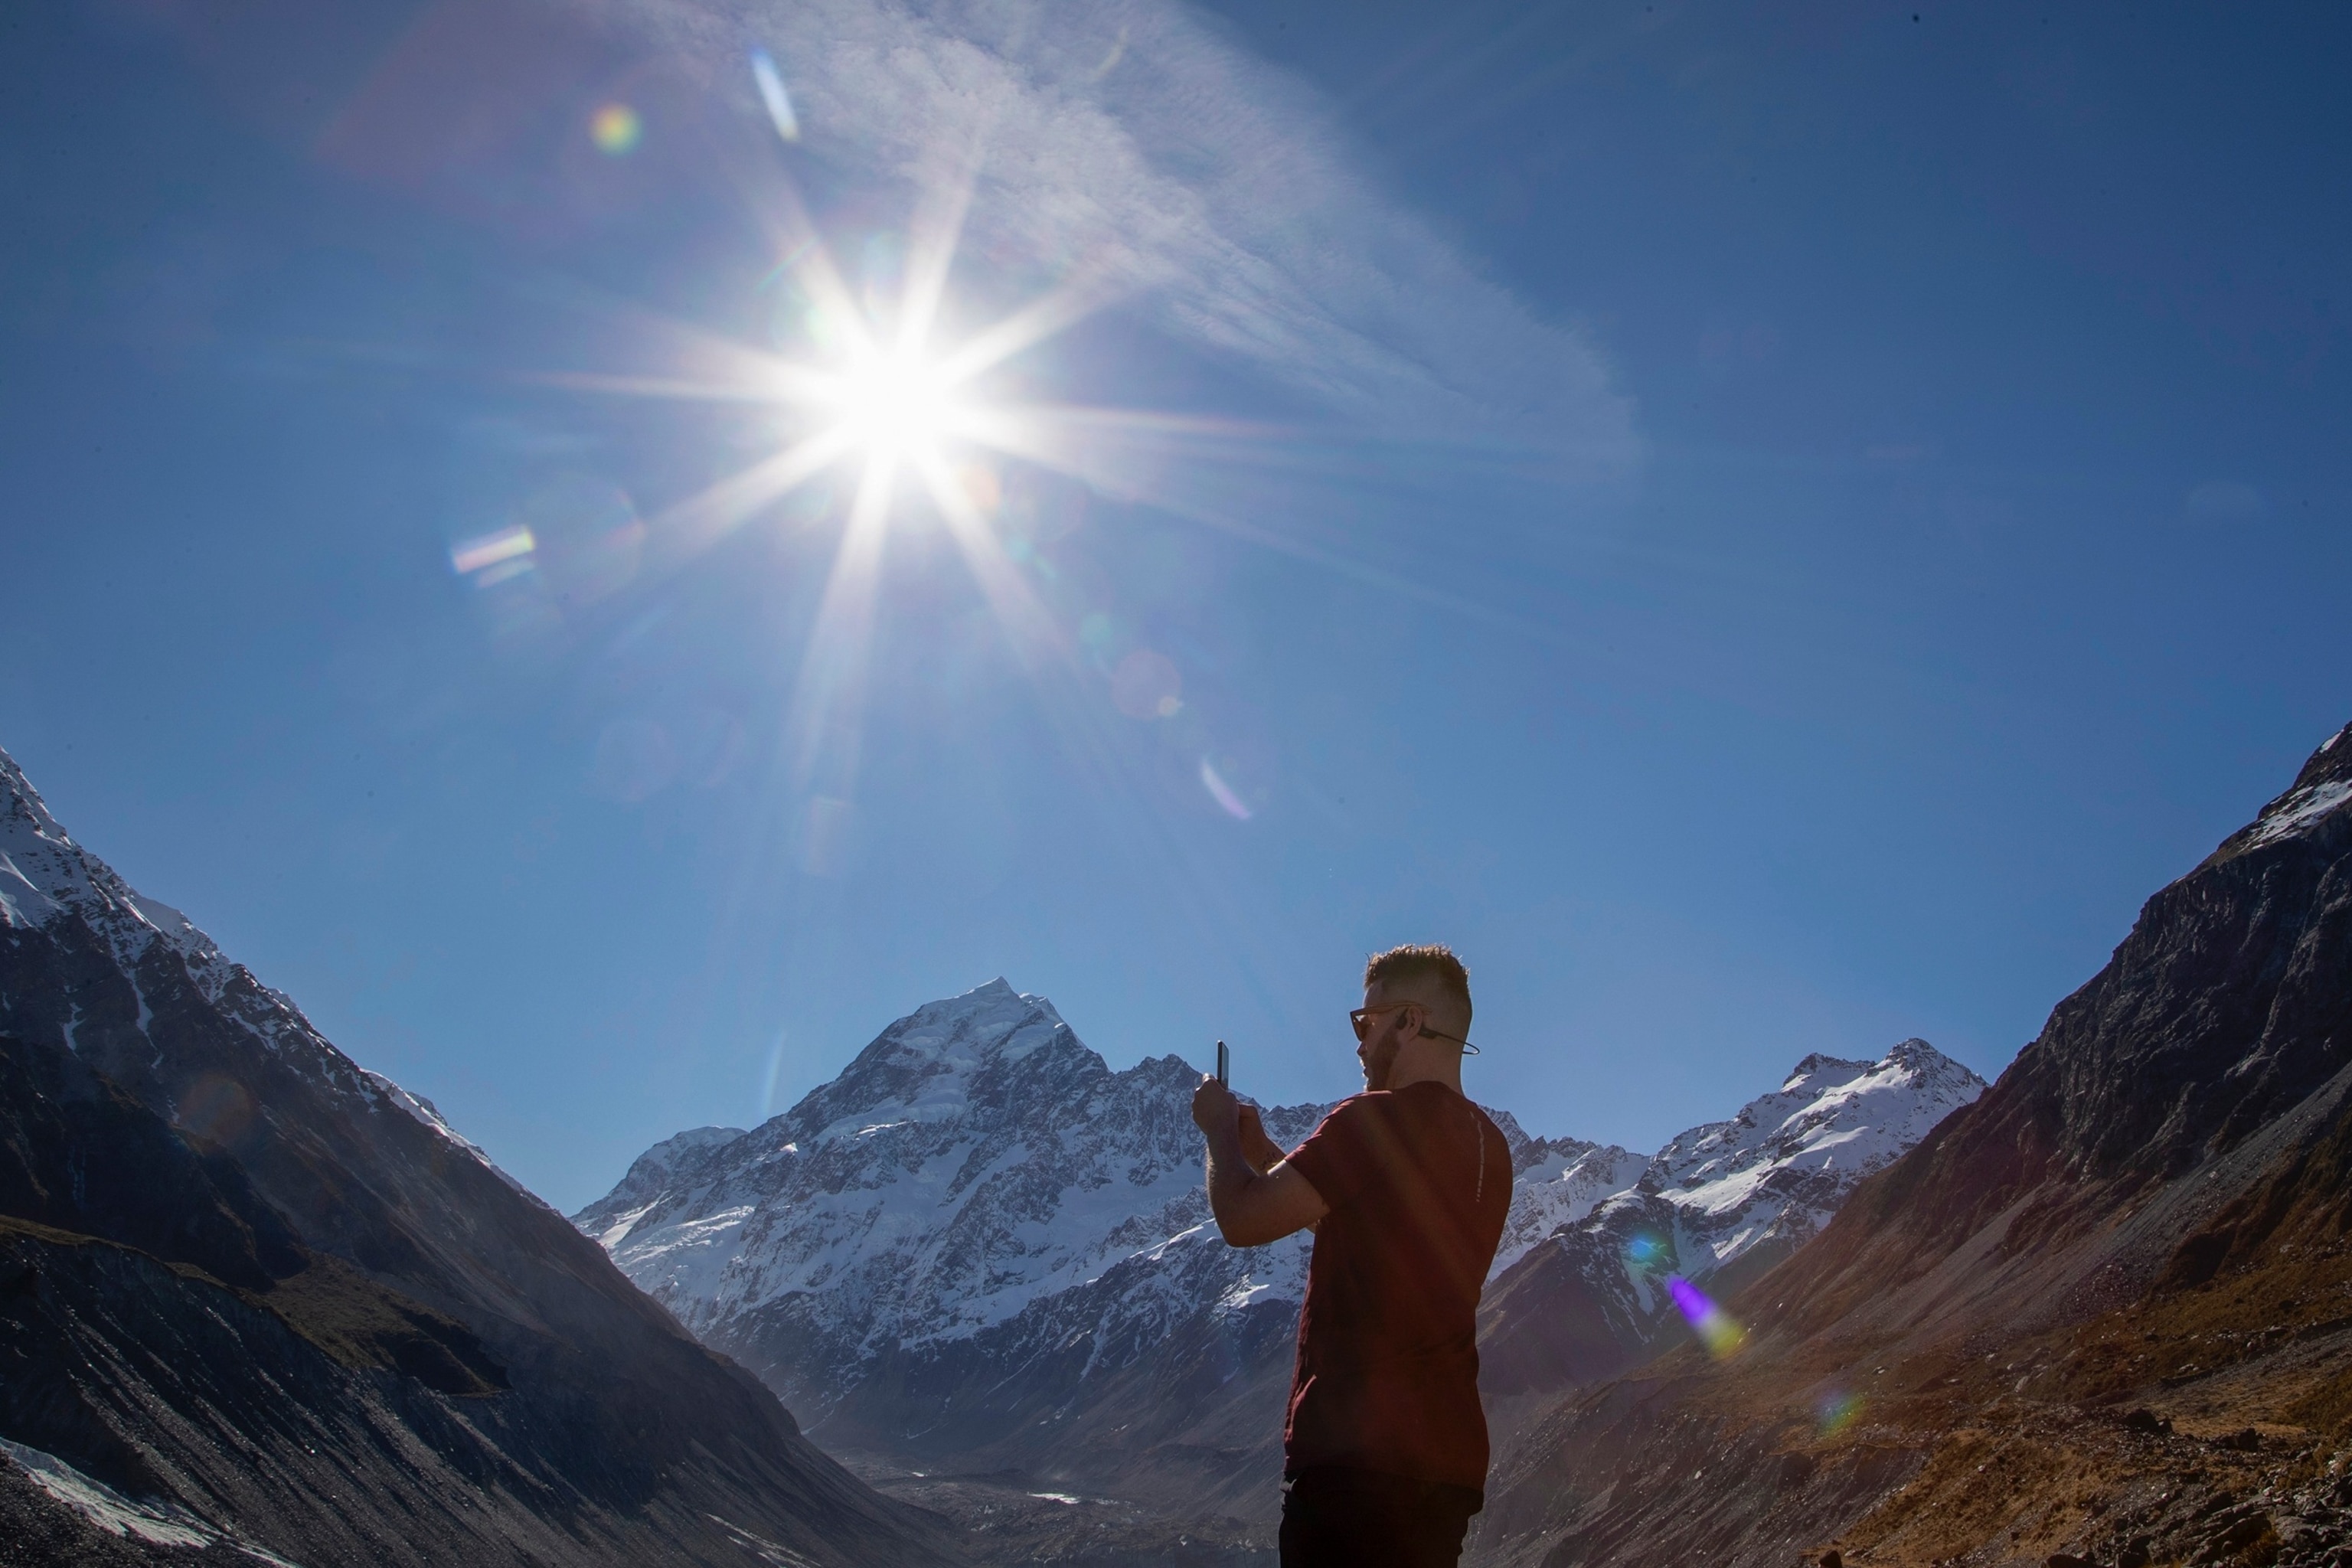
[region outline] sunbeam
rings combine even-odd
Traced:
[[[875,593],[884,536],[897,480],[895,463],[869,462],[838,548],[795,684],[788,731],[792,783],[799,789],[825,788],[845,792],[855,776],[862,732],[864,685],[871,646]]]
[[[665,322],[667,363],[632,374],[554,373],[532,380],[596,395],[773,408],[775,447],[648,517],[646,555],[674,570],[778,509],[793,493],[846,469],[848,506],[801,509],[795,529],[832,517],[841,530],[794,673],[778,760],[781,781],[802,804],[855,799],[883,564],[894,530],[926,525],[943,529],[1022,668],[1049,692],[1048,708],[1084,708],[1087,681],[1115,676],[1077,616],[1062,625],[1050,566],[998,514],[1005,466],[1073,478],[1089,488],[1424,600],[1463,607],[1432,585],[1373,563],[1360,517],[1340,532],[1313,525],[1282,491],[1335,478],[1374,483],[1392,452],[1365,457],[1350,476],[1349,442],[1286,426],[1024,396],[1010,373],[1021,362],[1138,286],[1114,267],[1079,258],[1055,286],[976,323],[952,289],[987,137],[978,132],[934,158],[908,223],[903,264],[846,268],[789,177],[742,192],[778,258],[758,286],[777,310],[782,348],[762,349],[682,322]],[[1199,784],[1223,820],[1248,823],[1255,811],[1207,737],[1199,737]],[[780,96],[771,63],[758,86],[787,143]],[[606,310],[621,327],[651,325],[637,309],[614,301]],[[1227,494],[1236,480],[1267,492],[1255,499]],[[1170,718],[1183,706],[1172,693],[1151,715]],[[1073,730],[1063,738],[1083,752],[1094,748]]]

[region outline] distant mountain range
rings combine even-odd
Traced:
[[[12,760],[0,754],[0,1558],[23,1564],[243,1558],[315,1568],[339,1564],[936,1564],[958,1557],[940,1522],[877,1495],[811,1446],[769,1389],[688,1335],[556,1214],[515,1186],[422,1100],[355,1064],[177,911],[140,895],[64,832]]]
[[[1262,1545],[1278,1508],[1278,1433],[1309,1237],[1235,1251],[1209,1225],[1190,1101],[1199,1069],[1171,1056],[1113,1072],[1042,999],[995,981],[893,1023],[832,1082],[756,1130],[701,1128],[658,1143],[575,1222],[689,1329],[766,1377],[831,1450],[870,1463],[1020,1478],[1022,1487],[1164,1508],[1171,1526]],[[1700,1284],[1780,1257],[1819,1229],[1846,1193],[1984,1087],[1969,1070],[1915,1039],[1874,1063],[1811,1056],[1775,1090],[1645,1157],[1574,1139],[1531,1139],[1506,1111],[1492,1113],[1514,1149],[1515,1193],[1481,1341],[1507,1394],[1524,1397],[1621,1370],[1686,1331],[1668,1301],[1670,1277]],[[1304,1104],[1265,1112],[1273,1137],[1295,1145],[1328,1108]]]

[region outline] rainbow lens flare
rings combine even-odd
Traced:
[[[513,526],[493,533],[458,542],[450,548],[451,567],[461,576],[471,576],[478,586],[488,586],[531,569],[538,542],[528,526]]]
[[[764,50],[755,49],[750,58],[756,86],[773,126],[782,140],[789,143],[798,142],[800,136],[800,126],[781,74],[772,58]]]
[[[1673,1276],[1665,1282],[1674,1301],[1710,1354],[1717,1360],[1727,1358],[1744,1344],[1748,1336],[1746,1329],[1696,1287],[1679,1276]]]
[[[595,146],[608,156],[619,157],[633,152],[642,138],[643,125],[640,116],[631,106],[620,103],[608,103],[596,110],[590,121],[590,136]]]
[[[1218,805],[1235,820],[1248,821],[1253,814],[1248,805],[1231,786],[1207,758],[1203,757],[1200,764],[1200,777],[1204,787]]]
[[[1864,1405],[1864,1396],[1843,1390],[1833,1390],[1820,1402],[1816,1408],[1819,1434],[1823,1436],[1832,1436],[1845,1429],[1859,1418]]]

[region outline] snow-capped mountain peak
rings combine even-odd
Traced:
[[[1489,1283],[1480,1348],[1488,1386],[1500,1394],[1545,1389],[1609,1374],[1644,1359],[1681,1328],[1670,1281],[1679,1278],[1727,1294],[1817,1234],[1862,1179],[1898,1158],[1946,1116],[1984,1090],[1983,1080],[1921,1039],[1906,1039],[1875,1062],[1808,1054],[1775,1089],[1751,1100],[1728,1119],[1691,1128],[1668,1142],[1623,1187],[1608,1193],[1502,1263]]]
[[[756,1366],[819,1424],[876,1378],[953,1381],[1004,1390],[1114,1373],[1177,1338],[1282,1343],[1303,1292],[1307,1236],[1245,1252],[1226,1247],[1209,1224],[1189,1103],[1199,1070],[1171,1055],[1115,1072],[1078,1038],[1049,1002],[997,980],[916,1009],[884,1030],[834,1079],[757,1129],[702,1128],[666,1140],[642,1154],[615,1189],[574,1220],[696,1332]],[[1664,1228],[1677,1269],[1704,1278],[1762,1245],[1811,1236],[1858,1177],[1891,1159],[1982,1084],[1923,1042],[1907,1041],[1875,1062],[1814,1055],[1728,1120],[1688,1130],[1653,1157],[1577,1139],[1530,1137],[1508,1113],[1491,1112],[1512,1147],[1515,1187],[1496,1274],[1544,1247],[1593,1247],[1646,1313],[1663,1295],[1624,1271],[1619,1230]],[[1269,1132],[1286,1148],[1303,1139],[1328,1107],[1301,1104],[1265,1111]]]
[[[1980,1094],[1984,1080],[1922,1039],[1904,1040],[1878,1061],[1855,1061],[1814,1053],[1802,1059],[1778,1089],[1748,1102],[1732,1119],[1687,1130],[1661,1150],[1643,1179],[1649,1191],[1682,1195],[1727,1184],[1701,1205],[1719,1207],[1729,1195],[1754,1188],[1771,1172],[1842,1173],[1852,1180],[1891,1161],[1952,1110]]]
[[[1874,1062],[1809,1054],[1775,1089],[1750,1101],[1730,1119],[1689,1129],[1668,1142],[1626,1189],[1610,1194],[1544,1238],[1609,1306],[1626,1334],[1647,1333],[1667,1307],[1661,1282],[1673,1274],[1701,1282],[1738,1264],[1750,1274],[1817,1234],[1860,1180],[1892,1163],[1953,1110],[1975,1099],[1987,1087],[1979,1076],[1923,1040],[1912,1037]]]
[[[919,1008],[882,1032],[832,1081],[749,1133],[710,1129],[648,1150],[614,1191],[575,1218],[641,1283],[694,1328],[724,1338],[768,1332],[821,1347],[820,1402],[884,1349],[967,1338],[1019,1316],[1034,1303],[1089,1283],[1122,1259],[1177,1238],[1204,1222],[1198,1142],[1188,1111],[1196,1070],[1175,1057],[1150,1058],[1116,1074],[1073,1033],[1045,998],[1020,994],[1001,979]],[[1318,1108],[1268,1113],[1281,1135],[1303,1136]]]
[[[279,1062],[352,1107],[395,1110],[414,1119],[490,1169],[517,1192],[526,1191],[474,1144],[456,1132],[431,1105],[379,1074],[361,1068],[320,1035],[289,996],[262,984],[243,965],[226,958],[211,938],[177,909],[135,891],[110,867],[70,838],[12,756],[0,750],[0,927],[76,933],[73,940],[95,943],[128,980],[136,1009],[123,1023],[138,1036],[147,1034],[153,1012],[174,987],[190,987],[209,1005],[251,1035]],[[86,1020],[79,1004],[68,999],[60,1028],[68,1049],[79,1051],[110,1020]],[[138,1051],[150,1051],[151,1042],[138,1041]]]
[[[1046,999],[1017,993],[1001,977],[959,995],[928,1004],[877,1037],[837,1079],[794,1109],[796,1140],[806,1150],[901,1123],[955,1121],[968,1112],[974,1087],[1001,1076],[1039,1052],[1087,1054]]]
[[[0,751],[0,925],[36,928],[61,917],[79,917],[106,941],[113,960],[131,966],[160,941],[187,962],[192,976],[215,997],[230,967],[212,941],[180,910],[135,892],[107,864],[82,849],[56,819],[14,759]]]

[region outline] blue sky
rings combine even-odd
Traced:
[[[1345,1092],[1356,966],[1395,941],[1451,940],[1472,963],[1479,1006],[1473,1090],[1531,1127],[1649,1146],[1770,1086],[1807,1050],[1868,1056],[1918,1033],[1991,1076],[2126,931],[2141,900],[2251,816],[2352,708],[2347,629],[2352,25],[2332,7],[1229,5],[292,5],[213,8],[118,0],[12,11],[0,57],[0,448],[8,585],[0,735],[76,834],[568,1209],[670,1131],[780,1110],[913,1005],[999,975],[1047,996],[1113,1064],[1231,1040],[1243,1088],[1284,1101]],[[953,196],[969,195],[937,341],[959,341],[1044,299],[1087,308],[972,386],[974,404],[1111,410],[1052,422],[1047,453],[956,452],[983,534],[960,534],[909,479],[878,538],[868,618],[823,609],[860,479],[847,465],[719,524],[690,501],[799,437],[771,403],[625,395],[581,377],[685,380],[828,353],[812,256],[884,310],[929,257]],[[525,529],[529,571],[455,570],[468,546]],[[752,79],[754,49],[774,59],[801,135],[781,141]]]

